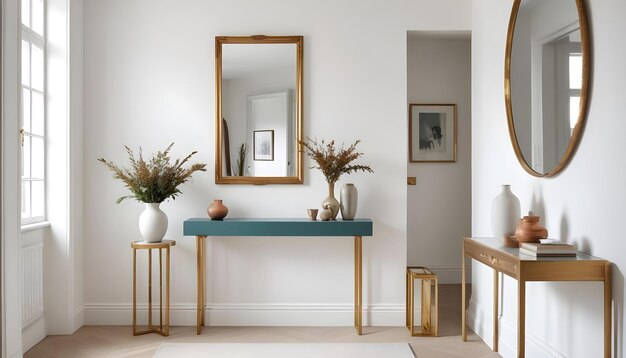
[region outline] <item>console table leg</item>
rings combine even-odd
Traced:
[[[359,335],[362,335],[362,236],[355,236],[355,309],[354,313],[355,317],[355,327]]]
[[[612,297],[612,282],[611,263],[607,262],[605,265],[604,294],[604,354],[605,358],[611,358],[611,349],[612,351],[611,343],[612,313],[611,315],[612,309],[611,305]]]
[[[517,344],[518,352],[517,356],[521,358],[525,356],[525,286],[526,282],[520,278],[518,281],[518,321]]]
[[[466,269],[465,258],[465,254],[463,251],[462,256],[462,298],[461,302],[462,308],[461,306],[462,324],[462,341],[467,341],[466,314],[466,309],[465,305],[466,299]]]
[[[203,324],[204,298],[204,278],[205,272],[204,274],[203,268],[205,267],[204,260],[205,259],[203,250],[204,246],[203,241],[204,243],[205,236],[197,236],[196,246],[197,252],[197,326],[196,324],[197,331],[197,335],[201,334],[201,327]]]
[[[493,351],[498,353],[498,336],[499,332],[498,315],[498,305],[499,277],[498,271],[494,270],[493,275],[493,307]]]
[[[201,321],[202,326],[206,326],[205,318],[206,314],[206,240],[207,236],[203,236],[201,241],[202,249],[201,256],[202,254],[202,312],[202,323]]]

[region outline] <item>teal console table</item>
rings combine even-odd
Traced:
[[[216,221],[206,218],[193,218],[184,221],[183,228],[184,236],[196,236],[197,262],[197,334],[201,334],[201,328],[205,325],[206,287],[206,237],[211,236],[292,236],[296,237],[307,236],[330,237],[354,237],[355,291],[354,318],[354,324],[358,334],[362,335],[362,236],[372,236],[373,224],[370,219],[357,219],[350,221],[314,221],[306,219],[226,219],[222,221]]]

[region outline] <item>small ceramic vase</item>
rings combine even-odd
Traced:
[[[329,221],[332,217],[332,213],[330,209],[323,209],[320,213],[320,219],[323,221]]]
[[[225,217],[226,217],[228,213],[228,209],[224,204],[223,206],[222,200],[214,200],[214,202],[208,207],[207,212],[209,217],[213,220],[221,220]]]
[[[314,220],[313,221],[317,219],[318,211],[318,209],[307,209],[308,216],[310,220]]]
[[[540,217],[532,214],[532,212],[529,212],[529,215],[525,216],[519,220],[519,223],[515,232],[515,237],[519,242],[536,243],[540,242],[540,239],[546,238],[548,235],[547,229],[539,224]]]

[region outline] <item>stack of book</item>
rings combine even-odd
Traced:
[[[576,250],[574,245],[572,244],[563,243],[558,241],[547,241],[544,243],[520,243],[520,247],[519,252],[528,255],[538,257],[554,256],[561,257],[576,256]]]

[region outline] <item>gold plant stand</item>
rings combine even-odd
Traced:
[[[150,243],[143,241],[136,241],[130,244],[133,250],[133,335],[135,336],[150,333],[156,333],[165,336],[169,336],[170,310],[170,248],[177,243],[173,240],[165,240],[155,243]],[[137,250],[148,250],[148,329],[139,331],[137,329],[137,308],[136,262]],[[152,318],[152,249],[158,249],[159,253],[159,325],[153,325]],[[165,324],[163,322],[163,250],[166,250],[165,279]]]
[[[425,267],[407,267],[406,274],[406,325],[410,332],[411,336],[438,336],[438,276]],[[421,280],[421,329],[416,329],[414,322],[414,308],[415,300],[414,293],[415,287],[414,285],[416,280]],[[431,288],[434,283],[434,316],[431,311],[432,301],[432,292]]]

